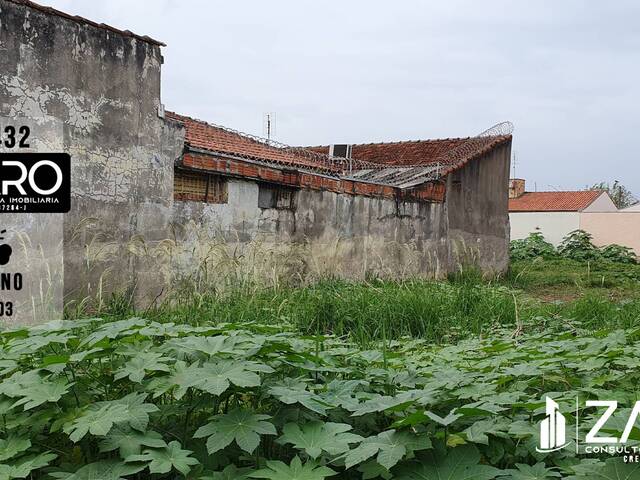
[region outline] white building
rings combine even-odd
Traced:
[[[525,179],[511,179],[509,193],[509,212],[512,240],[526,238],[531,232],[541,232],[547,241],[557,246],[569,232],[583,227],[582,223],[583,213],[618,212],[617,208],[606,191],[598,190],[573,191],[525,192]]]

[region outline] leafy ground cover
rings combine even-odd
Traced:
[[[543,395],[550,394],[570,413],[577,393],[583,398],[615,398],[623,405],[631,405],[638,393],[639,329],[587,332],[574,325],[550,321],[532,325],[521,324],[517,331],[496,329],[484,338],[474,337],[446,347],[421,339],[386,340],[376,348],[364,348],[335,336],[305,336],[281,326],[251,324],[172,324],[133,318],[111,322],[94,319],[63,321],[0,333],[0,432],[0,478],[114,479],[125,478],[164,478],[310,480],[329,478],[418,480],[423,479],[638,479],[639,465],[622,463],[620,458],[577,457],[570,449],[544,455],[536,452],[537,424],[544,414]],[[588,426],[593,410],[579,412],[584,424]],[[631,438],[640,438],[640,431],[634,428]]]
[[[331,280],[300,288],[240,289],[223,294],[189,295],[145,312],[134,312],[118,297],[99,313],[102,319],[86,319],[86,312],[76,312],[77,318],[0,333],[0,480],[17,478],[100,479],[185,478],[207,480],[265,478],[277,480],[354,479],[496,479],[500,480],[640,478],[640,470],[613,457],[576,456],[570,448],[546,456],[536,452],[538,422],[544,415],[544,395],[551,394],[571,423],[577,394],[583,399],[614,398],[622,405],[608,432],[619,435],[638,393],[637,353],[640,342],[640,265],[539,256],[515,261],[509,274],[488,280],[474,272],[462,272],[446,281],[371,281],[360,283]],[[594,421],[594,410],[579,411],[584,428]],[[630,438],[637,443],[640,431],[634,428]]]

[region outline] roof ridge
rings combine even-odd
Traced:
[[[45,13],[62,17],[80,24],[92,26],[100,29],[107,30],[126,37],[130,37],[142,41],[159,46],[166,46],[166,44],[162,42],[145,35],[139,35],[127,30],[122,30],[104,23],[98,23],[84,17],[77,15],[72,15],[52,7],[42,5],[29,0],[5,0],[18,5],[22,5]]]
[[[443,138],[421,139],[416,139],[393,141],[374,142],[362,143],[344,143],[352,146],[360,146],[383,145],[398,145],[412,143],[440,142],[453,141],[460,141],[472,139],[477,137],[469,137],[451,137]],[[328,147],[333,144],[326,144],[324,145],[316,145],[301,147],[302,148],[321,148]]]

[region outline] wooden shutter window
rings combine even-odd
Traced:
[[[194,173],[189,173],[176,171],[174,175],[174,199],[180,201],[190,201],[212,203],[228,203],[228,183],[226,179],[217,175]]]

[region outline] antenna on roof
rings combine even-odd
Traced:
[[[514,150],[512,163],[513,169],[513,177],[511,178],[517,178],[516,175],[516,167],[517,163],[516,158],[516,153]]]
[[[275,112],[268,112],[264,114],[263,123],[263,136],[266,137],[267,141],[270,142],[272,138],[276,135],[276,116]]]

